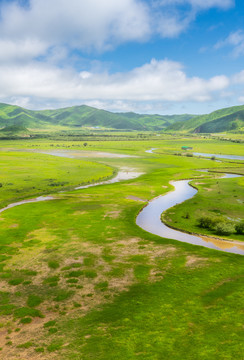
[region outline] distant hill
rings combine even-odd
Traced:
[[[10,125],[5,127],[0,130],[1,132],[14,133],[25,133],[30,131],[24,126],[22,125]]]
[[[94,128],[100,128],[120,130],[155,131],[193,133],[202,133],[235,132],[244,131],[244,105],[231,107],[215,111],[209,114],[196,116],[187,114],[179,115],[156,115],[138,114],[133,112],[121,113],[115,113],[90,107],[85,105],[69,107],[60,109],[36,111],[28,110],[21,107],[0,103],[0,127],[4,133],[26,133],[27,129],[46,129],[51,127],[58,131],[61,126],[68,129],[81,129],[85,127]]]
[[[163,130],[163,129],[177,121],[186,121],[195,116],[186,114],[182,115],[144,115],[131,112],[127,113],[114,113],[107,111],[98,109],[84,105],[54,110],[32,111],[16,106],[5,104],[0,104],[0,127],[19,125],[33,129],[40,129],[51,125],[54,126],[56,125],[75,128],[85,127],[100,127],[116,129],[147,131]]]
[[[201,115],[190,119],[183,122],[177,122],[167,127],[166,132],[173,132],[177,131],[181,132],[202,133],[213,133],[233,131],[237,132],[240,131],[244,131],[244,105],[240,106],[236,106],[222,109],[218,110],[206,115]]]

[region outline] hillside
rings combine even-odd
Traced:
[[[206,115],[201,115],[190,119],[183,122],[177,122],[169,126],[166,131],[170,132],[181,131],[179,132],[206,133],[214,133],[229,131],[244,131],[244,105],[240,106],[236,106],[222,109],[218,110]]]
[[[0,130],[1,133],[16,134],[29,133],[29,131],[25,126],[21,125],[10,125],[8,126],[7,126]]]
[[[194,115],[142,115],[131,112],[127,113],[114,113],[107,111],[98,109],[84,105],[52,110],[32,111],[16,106],[4,104],[0,104],[0,128],[8,126],[19,125],[23,126],[27,128],[38,129],[44,128],[50,126],[62,126],[70,128],[93,127],[97,127],[117,129],[146,131],[149,130],[161,130],[177,121],[185,121],[191,119]]]

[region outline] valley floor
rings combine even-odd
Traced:
[[[46,194],[51,195],[56,199],[49,201],[24,204],[0,213],[0,310],[1,318],[0,341],[0,359],[95,359],[186,360],[190,359],[209,360],[241,359],[244,350],[242,346],[243,325],[241,321],[243,298],[243,257],[152,235],[138,227],[135,222],[136,216],[148,200],[172,190],[171,180],[192,178],[199,192],[194,198],[168,211],[166,215],[169,222],[179,228],[199,233],[212,234],[214,230],[201,229],[197,224],[199,217],[213,214],[233,223],[243,221],[243,178],[219,180],[211,173],[198,172],[199,168],[222,172],[244,173],[243,162],[225,160],[218,162],[184,155],[176,156],[186,141],[180,138],[149,141],[106,141],[88,143],[89,158],[77,157],[80,150],[78,142],[18,141],[1,142],[1,208],[13,202]],[[243,154],[243,144],[226,144],[221,141],[200,139],[187,139],[188,144],[193,144],[194,151],[221,152],[228,154]],[[75,187],[108,179],[116,175],[120,168],[142,174],[133,179],[76,190]],[[55,150],[72,150],[76,154],[76,158],[63,158],[46,153]],[[93,157],[94,151],[131,155],[126,157]],[[233,234],[222,237],[243,241],[243,234]],[[145,153],[149,148],[157,148],[154,153]]]

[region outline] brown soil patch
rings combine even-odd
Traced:
[[[19,224],[12,224],[8,227],[11,228],[18,228],[19,226]]]
[[[186,259],[186,266],[189,267],[195,267],[200,266],[205,262],[209,260],[206,258],[202,258],[195,256],[187,256]]]
[[[121,212],[120,210],[114,210],[116,211],[111,211],[107,212],[104,216],[104,219],[108,217],[109,218],[116,219],[120,217],[118,216],[122,213]]]
[[[149,201],[148,200],[142,199],[138,197],[131,195],[130,195],[126,197],[126,199],[138,201],[145,202]]]
[[[76,211],[72,214],[75,216],[79,216],[83,215],[87,213],[87,211]]]
[[[44,227],[28,234],[26,241],[33,239],[41,240],[40,247],[20,249],[20,253],[13,256],[9,262],[9,266],[14,265],[19,269],[26,268],[38,271],[37,276],[32,276],[32,285],[39,287],[41,293],[44,279],[57,274],[60,278],[57,288],[74,291],[74,295],[64,301],[56,302],[52,295],[37,308],[45,315],[44,319],[36,318],[29,324],[23,325],[18,322],[11,323],[12,317],[5,317],[4,322],[8,322],[13,331],[17,326],[21,328],[21,332],[9,334],[10,339],[6,341],[6,330],[2,329],[0,335],[3,348],[0,359],[16,360],[35,359],[55,359],[55,353],[50,353],[39,354],[34,351],[34,346],[29,349],[19,349],[15,347],[31,340],[37,346],[42,346],[41,341],[47,334],[47,330],[43,328],[44,323],[63,316],[61,312],[65,312],[70,317],[81,317],[94,308],[98,308],[106,303],[113,301],[115,296],[139,281],[135,276],[134,271],[136,265],[142,264],[150,267],[149,281],[154,282],[161,280],[171,265],[170,258],[176,254],[176,248],[172,246],[154,243],[140,238],[108,239],[106,243],[100,244],[84,241],[70,231],[68,235],[68,241],[61,246],[53,253],[49,253],[46,248],[47,243],[54,241],[58,238]],[[200,265],[205,259],[187,256],[186,266],[192,267]],[[83,270],[83,274],[77,277],[77,283],[68,283],[69,278],[69,271]],[[60,267],[55,270],[50,270],[46,260],[53,257],[59,261]],[[7,281],[1,284],[6,287],[8,291],[21,291],[22,285],[14,286],[9,286]],[[120,215],[120,210],[108,211],[105,217],[116,218]],[[64,270],[64,266],[80,263],[82,266]],[[132,255],[140,255],[137,262],[132,259]],[[20,299],[24,303],[20,306],[25,306],[26,296]],[[161,265],[163,259],[168,259],[164,266]],[[12,341],[13,345],[5,345],[7,341]],[[95,276],[90,276],[92,272],[96,272]],[[80,304],[79,309],[74,305]],[[91,263],[85,261],[91,259]],[[58,303],[59,309],[55,308]],[[48,339],[43,342],[48,343]]]

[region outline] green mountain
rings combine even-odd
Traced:
[[[29,133],[29,131],[26,127],[22,125],[17,125],[18,124],[14,125],[10,125],[5,127],[0,130],[0,132],[11,134],[16,134]]]
[[[37,129],[55,128],[80,129],[83,127],[125,130],[150,131],[158,131],[163,130],[167,132],[202,133],[235,132],[244,131],[244,105],[226,108],[215,111],[209,114],[197,116],[185,114],[181,115],[154,115],[138,114],[133,112],[121,113],[114,113],[107,111],[98,109],[84,105],[80,106],[76,106],[53,110],[32,111],[16,106],[0,103],[0,127],[4,133],[23,133],[30,129]]]
[[[16,106],[5,104],[0,104],[0,128],[3,127],[15,125],[19,125],[33,129],[39,129],[47,127],[51,125],[53,126],[57,125],[71,128],[90,127],[100,127],[116,129],[147,131],[145,130],[161,130],[177,121],[186,121],[192,118],[193,115],[150,115],[142,115],[131,112],[127,113],[114,113],[107,111],[98,109],[84,105],[54,110],[32,111]]]
[[[218,110],[206,115],[201,115],[190,119],[183,122],[177,122],[169,126],[165,131],[172,132],[178,131],[182,132],[203,133],[213,133],[233,131],[237,132],[240,131],[244,131],[244,105],[240,106],[236,106],[222,109]]]

